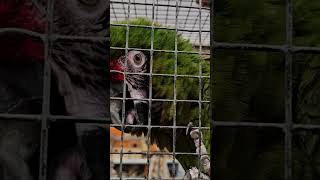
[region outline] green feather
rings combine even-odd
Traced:
[[[176,34],[175,30],[165,28],[169,28],[154,22],[154,30],[152,35],[152,21],[144,18],[138,18],[127,21],[116,22],[116,24],[121,24],[124,26],[111,26],[111,47],[117,47],[126,48],[126,43],[128,44],[128,48],[151,49],[152,37],[153,35],[153,46],[152,73],[157,74],[168,74],[172,76],[153,75],[152,84],[152,98],[157,99],[174,99],[174,80],[173,76],[175,72],[175,60],[177,60],[177,75],[199,75],[199,63],[202,63],[202,76],[209,76],[210,72],[210,66],[208,61],[204,61],[198,53],[174,53],[177,36],[177,51],[196,52],[189,40],[183,38],[180,34]],[[184,100],[199,100],[199,91],[202,90],[202,100],[209,100],[209,78],[203,78],[202,86],[199,90],[199,78],[185,77],[177,77],[176,86],[176,98]],[[199,103],[177,102],[176,112],[177,116],[176,121],[176,125],[181,126],[187,126],[190,121],[193,121],[194,125],[198,126],[199,116]],[[174,104],[169,102],[165,103],[154,102],[156,111],[152,116],[152,125],[173,125],[174,109]],[[185,151],[195,152],[194,145],[189,136],[185,134],[185,130],[177,129],[176,152],[187,152]],[[172,129],[168,130],[162,129],[158,130],[154,129],[152,133],[160,147],[165,147],[172,151]],[[178,155],[177,158],[186,169],[198,165],[197,160],[197,156],[183,155]],[[209,112],[209,104],[203,104],[202,115],[202,126],[210,127]],[[210,153],[210,131],[203,132],[205,141]],[[111,57],[116,58],[124,54],[124,51],[112,50]],[[128,35],[128,43],[126,40],[127,28],[125,24],[134,25],[129,28]],[[161,52],[156,50],[166,50],[166,52]],[[147,27],[136,27],[138,26],[149,26]],[[157,121],[154,117],[158,117]]]
[[[285,53],[251,51],[247,50],[223,50],[215,49],[213,68],[214,85],[212,91],[214,110],[214,120],[221,121],[245,121],[283,123],[285,119],[285,65]],[[248,133],[240,130],[244,128],[228,128],[216,127],[214,138],[214,143],[216,147],[215,162],[215,179],[235,179],[258,180],[263,179],[284,180],[284,152],[284,134],[275,135],[275,130],[267,128],[261,135],[250,129]],[[262,0],[258,1],[242,0],[221,0],[214,2],[214,35],[215,41],[222,42],[265,44],[272,45],[276,44],[281,45],[286,44],[286,8],[285,1],[277,0]],[[308,123],[319,124],[320,116],[320,65],[319,55],[303,53],[294,53],[293,58],[293,122],[298,123]],[[319,16],[320,10],[320,1],[314,0],[293,0],[293,45],[298,46],[320,46],[320,36],[319,32],[320,26]],[[293,165],[293,179],[315,180],[320,178],[319,153],[311,153],[312,151],[319,152],[320,141],[312,140],[319,136],[314,133],[312,139],[310,134],[299,133],[295,129],[293,140]]]

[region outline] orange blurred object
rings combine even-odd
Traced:
[[[113,127],[110,128],[110,133],[115,136],[121,136],[121,131]]]
[[[146,151],[143,147],[148,145],[145,145],[144,138],[126,138],[131,135],[124,133],[123,146],[123,148],[127,149],[128,148],[139,148],[139,147]],[[110,142],[113,148],[121,148],[121,131],[113,127],[111,127],[110,130]],[[159,151],[159,149],[157,145],[156,144],[152,144],[150,147],[150,151],[153,152]]]

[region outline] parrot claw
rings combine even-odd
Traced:
[[[189,133],[189,132],[193,126],[193,123],[191,122],[189,122],[187,126],[186,133],[187,136]]]
[[[199,173],[199,170],[195,167],[193,167],[187,171],[184,177],[184,180],[209,180],[210,178],[210,158],[207,154],[207,150],[205,147],[203,142],[201,138],[202,136],[201,131],[200,133],[199,129],[192,129],[190,132],[190,136],[193,140],[196,148],[196,152],[199,153],[200,153],[200,166],[201,170]],[[192,126],[193,126],[191,122],[188,124],[187,133],[188,133]]]
[[[199,170],[195,167],[192,167],[192,169],[189,169],[185,175],[184,178],[184,180],[210,180],[210,176],[207,175],[201,172],[199,174]]]

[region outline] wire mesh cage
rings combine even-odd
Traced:
[[[72,179],[76,176],[86,178],[90,177],[99,178],[108,176],[107,165],[108,160],[107,142],[106,123],[109,123],[108,106],[108,73],[107,69],[108,45],[109,36],[107,26],[108,26],[109,2],[105,1],[96,2],[88,7],[87,2],[50,0],[24,0],[20,1],[0,1],[0,24],[1,54],[1,78],[0,82],[1,96],[0,100],[1,134],[1,168],[0,179],[50,179],[57,178],[61,175],[68,179]],[[72,157],[81,161],[73,165],[77,169],[82,169],[80,174],[68,168],[61,168],[61,163],[71,162]],[[94,79],[99,77],[103,77],[96,89],[96,96],[89,87],[96,83]],[[94,68],[91,75],[95,77],[90,86],[90,79],[83,80],[84,76],[89,77],[83,70],[89,70]],[[66,94],[70,95],[81,91],[85,93],[75,98],[68,98]],[[84,69],[75,67],[85,62],[89,63]],[[79,102],[68,103],[71,99]],[[94,10],[95,14],[89,14],[90,10]],[[77,86],[78,90],[69,91]],[[75,71],[81,72],[82,78]],[[77,107],[84,105],[82,110]],[[96,113],[99,108],[102,113]],[[91,168],[94,163],[97,168]],[[97,127],[104,128],[97,131]],[[63,175],[62,171],[69,172]],[[76,57],[79,52],[81,56]],[[84,101],[92,102],[88,104]]]
[[[319,43],[317,39],[318,35],[314,30],[316,22],[309,13],[320,4],[302,0],[272,1],[263,0],[252,2],[231,0],[229,1],[211,1],[211,18],[212,26],[211,37],[212,53],[214,60],[211,76],[213,80],[213,101],[215,105],[213,110],[214,128],[213,140],[216,146],[213,170],[215,179],[236,179],[240,178],[249,179],[313,179],[318,177],[318,170],[312,169],[319,166],[311,163],[313,158],[317,159],[316,155],[310,152],[318,152],[314,146],[310,144],[316,137],[318,126],[317,120],[320,114],[309,116],[313,110],[319,111],[319,99],[316,94],[320,91],[313,78],[319,71],[312,68],[311,64],[318,63]],[[263,62],[267,63],[261,66],[262,74],[257,66],[253,66],[254,70],[249,72],[247,64]],[[252,82],[260,78],[259,74],[271,79],[261,78],[258,83],[261,88],[252,91]],[[228,62],[234,62],[236,66],[229,66]],[[312,37],[307,35],[307,31],[312,32]],[[240,103],[234,106],[230,103]],[[231,150],[229,154],[224,152]],[[240,110],[236,108],[244,108]]]
[[[200,129],[206,138],[210,129],[208,121],[210,97],[207,92],[209,80],[215,73],[209,73],[208,58],[215,53],[216,63],[220,59],[227,60],[232,56],[240,61],[247,60],[253,55],[262,59],[267,54],[281,71],[277,84],[283,84],[283,96],[278,98],[282,103],[284,111],[280,113],[281,122],[271,122],[267,119],[263,122],[250,119],[244,122],[225,120],[213,122],[218,131],[229,132],[228,128],[239,129],[246,127],[240,134],[248,135],[252,131],[255,138],[259,135],[256,129],[263,128],[277,129],[273,131],[262,131],[269,137],[276,139],[282,145],[279,151],[282,155],[276,162],[281,162],[275,166],[285,180],[300,179],[295,176],[299,172],[302,178],[312,165],[317,164],[308,153],[302,158],[295,153],[301,151],[301,146],[308,145],[317,153],[317,146],[312,146],[318,139],[319,100],[314,97],[318,93],[319,72],[319,43],[317,38],[313,39],[308,34],[315,38],[318,32],[316,26],[306,30],[300,27],[311,27],[305,21],[312,20],[312,16],[304,16],[309,12],[317,11],[314,1],[307,2],[302,0],[270,1],[263,0],[245,3],[229,3],[238,1],[229,1],[224,4],[219,1],[211,1],[211,8],[198,5],[208,1],[196,0],[113,0],[110,5],[111,33],[122,32],[113,37],[120,37],[117,45],[111,46],[111,54],[120,54],[125,65],[132,54],[148,59],[148,69],[142,72],[133,72],[127,69],[123,72],[125,81],[120,87],[110,87],[120,91],[111,98],[111,102],[117,102],[110,108],[111,112],[116,110],[120,121],[111,125],[117,129],[111,129],[111,165],[113,174],[112,179],[181,179],[188,167],[181,167],[187,162],[183,157],[192,157],[198,160],[191,165],[199,168],[201,152],[196,152],[193,144],[188,144],[188,122],[193,122],[194,127]],[[86,55],[95,51],[103,52],[98,57],[108,57],[107,46],[109,40],[107,30],[108,23],[104,21],[102,34],[98,33],[95,25],[91,31],[85,28],[92,20],[76,19],[84,13],[88,19],[92,17],[88,11],[92,6],[89,1],[78,1],[91,7],[83,8],[69,4],[76,1],[42,0],[1,1],[0,32],[1,43],[6,42],[1,47],[1,64],[11,55],[10,60],[28,59],[41,61],[43,63],[32,62],[17,66],[0,64],[0,93],[7,96],[0,96],[1,138],[1,148],[6,146],[15,149],[28,146],[27,151],[1,151],[1,158],[14,156],[18,153],[28,156],[30,152],[41,156],[34,159],[36,165],[32,169],[34,177],[44,180],[49,177],[50,165],[49,148],[50,144],[59,144],[61,139],[69,138],[60,132],[61,126],[55,134],[51,134],[53,127],[61,122],[93,123],[98,122],[103,124],[109,122],[105,116],[99,117],[91,114],[90,117],[67,116],[59,110],[51,109],[59,106],[52,92],[57,92],[51,84],[59,73],[52,73],[52,60],[57,60],[57,54],[64,54],[63,50],[76,53],[78,58],[84,60],[96,57]],[[272,4],[281,8],[266,8],[268,11],[260,11],[262,19],[256,19],[250,14],[258,11],[245,11],[246,17],[254,23],[243,24],[226,20],[228,8],[233,5],[235,10],[254,10]],[[128,90],[131,75],[138,75],[138,79],[146,81],[147,93],[133,98]],[[241,31],[251,31],[259,33],[261,29],[250,29],[261,22],[270,27],[275,27],[278,36],[270,37],[271,32],[266,33],[258,40]],[[11,169],[11,176],[29,177],[25,161],[15,160],[16,169]],[[136,104],[140,107],[139,113],[144,114],[146,121],[137,124],[134,119],[127,119],[128,115],[135,116],[126,111]],[[94,1],[104,3],[92,12],[106,15],[109,1]],[[306,170],[294,164],[301,159],[309,163]],[[12,138],[19,141],[6,144],[3,139]],[[88,103],[106,106],[106,99],[101,98],[101,103]],[[21,35],[25,35],[32,40],[19,41]],[[12,94],[12,87],[24,93]],[[223,156],[216,153],[217,165]],[[32,50],[40,48],[39,43],[43,45],[41,53]],[[275,84],[262,84],[267,90]],[[104,44],[103,48],[91,48],[97,44]],[[248,157],[241,151],[236,157]],[[78,43],[82,45],[75,48],[66,48]],[[66,20],[59,23],[53,20],[60,15],[59,20]],[[21,4],[26,5],[27,10],[18,8]],[[317,177],[317,172],[313,172],[308,177]],[[85,142],[92,145],[92,139],[87,138]],[[304,77],[308,80],[304,85],[301,81]],[[39,22],[34,22],[35,17],[41,18]],[[167,111],[159,111],[159,105],[161,109],[165,107]],[[303,92],[301,97],[297,97],[298,92]],[[55,142],[50,141],[49,137],[54,137]],[[71,65],[79,65],[75,62],[70,61]],[[233,28],[223,30],[222,26]],[[29,97],[21,96],[31,92]],[[295,116],[302,111],[302,117]],[[104,140],[92,138],[101,143]],[[231,53],[234,49],[242,52]],[[104,168],[106,163],[101,164],[100,168]],[[149,41],[138,44],[140,40]],[[106,108],[94,108],[101,109],[106,113]],[[14,14],[11,10],[15,10],[19,14]],[[139,16],[145,18],[136,21]],[[80,67],[92,67],[81,64]],[[63,75],[60,80],[69,77]],[[109,89],[105,83],[103,89]],[[299,103],[305,107],[296,107]],[[164,140],[155,138],[164,136]],[[269,16],[276,17],[270,21]],[[134,34],[139,31],[145,34]],[[85,74],[89,71],[80,71]],[[10,129],[17,130],[11,133]],[[116,70],[111,72],[120,73]]]
[[[111,148],[110,152],[111,166],[111,179],[183,179],[186,172],[192,166],[199,168],[200,158],[200,153],[210,155],[206,152],[196,152],[195,145],[190,143],[189,136],[186,132],[188,128],[188,123],[193,122],[194,127],[199,129],[207,138],[208,143],[210,137],[209,110],[210,99],[209,94],[210,23],[210,8],[202,7],[194,0],[179,0],[175,1],[165,0],[147,0],[143,1],[129,0],[112,0],[110,4],[111,34],[111,60],[120,56],[125,60],[123,64],[130,63],[131,52],[142,52],[146,57],[148,64],[145,71],[133,71],[127,68],[122,72],[111,68],[111,73],[123,73],[125,82],[121,86],[121,93],[111,93],[111,111],[121,107],[118,118],[118,123],[114,122],[110,127],[114,127],[110,135]],[[136,100],[141,101],[148,105],[143,108],[147,118],[142,124],[128,120],[128,115],[133,108],[129,106]],[[147,89],[146,96],[134,97],[128,89],[133,86],[130,80],[134,75],[147,79],[144,85]],[[111,91],[116,91],[116,83],[111,83]],[[190,158],[193,163],[186,163]]]

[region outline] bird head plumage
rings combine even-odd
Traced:
[[[108,44],[106,40],[109,30],[109,23],[108,19],[109,15],[109,2],[102,0],[54,0],[53,9],[48,8],[48,1],[44,0],[0,0],[0,45],[1,49],[0,56],[2,64],[9,63],[15,66],[20,66],[24,63],[32,64],[32,66],[38,66],[44,63],[44,59],[49,60],[52,72],[52,92],[56,86],[60,94],[63,99],[66,110],[66,114],[78,116],[106,117],[108,113],[108,72],[107,70]],[[45,42],[50,41],[48,48],[48,56],[45,58]],[[101,41],[97,41],[85,40],[90,37],[101,38]],[[54,104],[56,98],[52,98],[51,104]]]
[[[148,104],[146,100],[148,97],[149,82],[149,78],[146,74],[149,69],[149,61],[147,55],[141,51],[133,50],[126,53],[115,59],[110,59],[110,68],[111,72],[110,79],[111,84],[110,89],[111,96],[116,97],[123,98],[123,91],[125,91],[125,97],[131,99],[125,100],[125,116],[124,123],[130,125],[142,125],[147,122],[148,112]],[[111,100],[111,116],[114,123],[118,124],[122,124],[122,111],[119,110],[123,109],[122,107],[122,102],[113,100]],[[134,131],[139,128],[131,127],[127,127],[125,131]],[[123,85],[125,84],[125,90]]]
[[[128,128],[136,133],[140,130],[144,132],[148,129],[144,127],[150,123],[152,125],[172,125],[173,107],[173,103],[167,102],[161,102],[156,99],[173,99],[173,77],[175,65],[175,60],[177,60],[177,74],[185,74],[199,75],[199,64],[201,57],[195,53],[174,53],[177,44],[177,51],[194,52],[194,47],[188,39],[182,37],[181,33],[176,33],[172,27],[168,27],[144,18],[135,18],[128,21],[114,22],[117,24],[130,24],[128,35],[126,26],[117,25],[111,26],[111,50],[110,69],[114,71],[111,76],[111,88],[110,86],[111,97],[123,97],[123,90],[122,83],[126,83],[125,115],[122,119],[121,109],[122,111],[122,100],[112,100],[110,105],[113,123],[129,125],[145,125],[141,127]],[[199,88],[199,84],[194,82],[194,78],[180,78],[176,81],[177,99],[198,99],[198,94],[194,91]],[[177,124],[182,125],[188,125],[182,120],[187,113],[182,113],[189,108],[179,106],[178,104],[177,109],[178,118]],[[140,115],[130,111],[131,110],[137,111],[133,105],[132,99],[146,99],[144,100],[137,100],[143,107]],[[138,58],[142,57],[144,64],[141,68],[137,68],[131,65],[134,61],[134,57]],[[123,82],[123,74],[115,73],[124,70],[123,65],[123,60],[127,60],[126,77]],[[209,67],[208,62],[203,62],[203,74],[209,74]],[[150,107],[149,103],[149,94],[150,90],[152,93],[152,103]],[[152,72],[152,82],[150,82],[150,72]],[[130,92],[130,88],[135,89],[134,93]],[[130,49],[125,53],[126,46]],[[148,28],[154,25],[154,29]],[[141,74],[131,74],[133,73],[143,73]],[[206,82],[204,86],[209,86]],[[136,114],[133,116],[129,113]],[[134,121],[131,117],[135,117]]]

